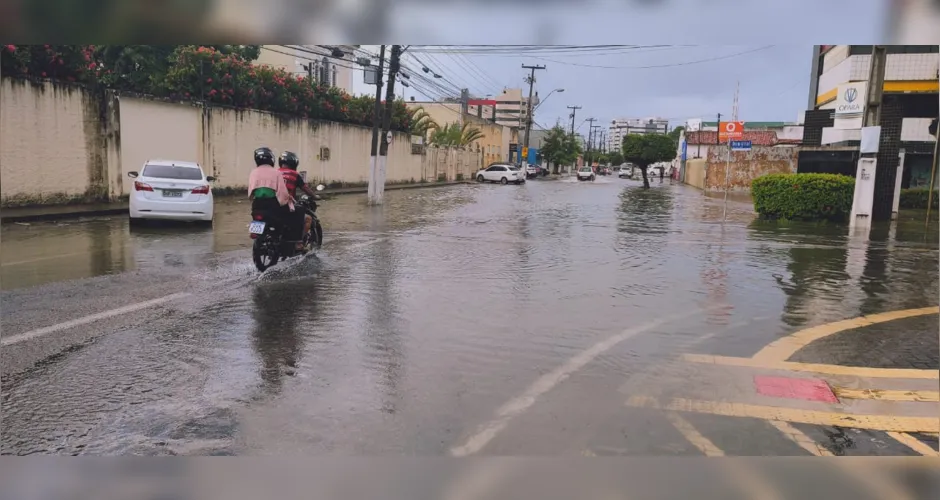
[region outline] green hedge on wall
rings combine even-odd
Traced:
[[[927,209],[928,192],[929,193],[928,189],[916,188],[918,189],[902,189],[900,195],[899,207],[907,209]],[[935,188],[933,191],[933,197],[932,208],[938,208],[938,192]]]
[[[845,220],[850,216],[854,192],[855,178],[833,174],[769,174],[753,180],[751,192],[756,212],[763,218],[772,219],[805,220]]]

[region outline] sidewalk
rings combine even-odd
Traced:
[[[110,203],[40,206],[16,208],[6,208],[0,209],[0,224],[17,222],[67,219],[84,217],[123,214],[127,214],[129,206],[127,202],[116,202]],[[471,183],[471,181],[449,181],[445,182],[433,182],[410,184],[398,184],[386,185],[386,191],[395,190],[440,187]],[[367,187],[326,188],[324,195],[362,194],[367,192]],[[220,194],[215,198],[224,198]]]

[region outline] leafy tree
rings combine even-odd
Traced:
[[[558,174],[560,165],[573,165],[577,160],[578,155],[581,153],[581,147],[576,137],[571,135],[560,125],[556,124],[548,133],[543,141],[540,152],[543,158],[553,166],[553,173]]]
[[[413,135],[417,135],[427,139],[428,132],[436,130],[440,127],[433,118],[429,115],[425,109],[421,107],[409,108],[408,111],[411,121],[410,133]]]
[[[655,134],[631,134],[623,138],[622,151],[625,161],[631,162],[641,169],[645,189],[650,187],[648,178],[647,167],[652,164],[671,160],[675,158],[676,152],[676,146],[670,136]]]
[[[681,133],[685,130],[685,126],[678,126],[668,133],[668,135],[674,142],[677,146]]]
[[[608,154],[609,161],[613,166],[618,166],[624,163],[624,159],[622,153],[619,151],[613,151]]]
[[[454,122],[441,127],[434,129],[431,135],[430,143],[435,145],[450,146],[467,146],[482,138],[483,134],[480,130],[470,125],[469,122],[465,122],[462,126]]]

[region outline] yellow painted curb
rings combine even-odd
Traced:
[[[867,399],[889,401],[922,402],[940,402],[940,392],[934,391],[915,391],[893,390],[869,389],[854,389],[839,387],[832,387],[833,392],[839,399]]]
[[[720,356],[693,354],[684,354],[681,358],[690,362],[761,369],[819,373],[824,374],[876,378],[898,378],[940,380],[940,371],[936,370],[876,368],[793,362],[774,360],[759,360],[755,358],[744,358]]]
[[[678,398],[669,399],[665,404],[655,398],[643,396],[633,396],[626,402],[626,406],[727,416],[753,418],[766,420],[792,422],[819,425],[901,432],[940,432],[940,419],[923,417],[899,417],[884,415],[864,415],[850,414],[726,402],[719,402]]]
[[[802,330],[780,339],[766,346],[753,356],[753,359],[783,361],[788,359],[795,353],[807,345],[822,338],[847,330],[894,320],[931,314],[940,313],[940,307],[930,307],[926,308],[892,311],[868,316],[864,316],[826,324]]]

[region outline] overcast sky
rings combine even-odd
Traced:
[[[598,120],[595,124],[607,125],[613,118],[635,118],[653,116],[668,118],[673,126],[681,124],[688,118],[714,119],[716,114],[730,115],[736,83],[740,82],[739,119],[755,121],[793,121],[806,106],[813,45],[708,46],[676,46],[610,50],[590,55],[566,53],[554,54],[533,53],[525,55],[456,53],[406,53],[405,64],[417,71],[424,65],[443,76],[442,85],[468,88],[476,96],[497,95],[503,87],[528,89],[524,79],[528,72],[521,65],[544,65],[547,69],[537,71],[535,89],[543,99],[554,89],[565,88],[565,92],[552,94],[536,112],[535,119],[541,126],[552,127],[558,119],[567,127],[570,122],[568,106],[581,106],[577,113],[576,125],[586,130],[583,120],[592,117]],[[407,98],[414,96],[416,100],[432,100],[412,87],[404,90]],[[355,93],[375,92],[362,83],[362,75],[357,74]]]

